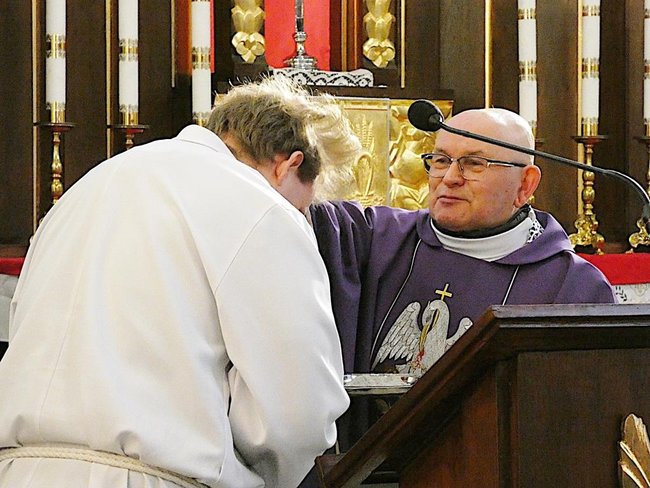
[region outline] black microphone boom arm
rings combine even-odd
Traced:
[[[642,213],[642,218],[648,232],[650,228],[650,197],[647,192],[637,181],[627,174],[614,170],[585,164],[574,160],[488,137],[448,126],[443,121],[444,119],[441,112],[436,105],[427,100],[416,100],[410,107],[408,113],[409,120],[416,128],[431,132],[441,129],[451,133],[515,151],[549,160],[586,171],[603,174],[615,178],[632,186],[644,202]]]

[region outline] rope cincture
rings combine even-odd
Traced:
[[[40,446],[39,445],[0,449],[0,461],[21,458],[47,458],[77,460],[105,465],[137,472],[156,477],[169,481],[183,488],[207,488],[205,485],[192,478],[161,468],[149,465],[138,460],[124,455],[94,450],[81,446],[44,445]]]

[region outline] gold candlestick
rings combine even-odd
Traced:
[[[115,124],[111,126],[124,134],[125,140],[125,150],[131,149],[135,144],[134,140],[135,136],[144,132],[150,126],[139,124]]]
[[[650,249],[650,236],[647,231],[642,219],[638,219],[636,224],[638,231],[629,236],[628,241],[632,247],[629,252],[633,252],[636,250],[640,250],[640,246],[646,249]],[[647,153],[648,165],[646,173],[646,191],[650,194],[650,126],[646,125],[646,135],[637,137],[634,138],[640,142],[645,144]]]
[[[116,129],[124,134],[125,140],[125,150],[131,149],[134,145],[134,140],[135,136],[144,132],[150,126],[139,124],[139,113],[136,106],[119,105],[119,106],[121,124],[109,124],[109,127]]]
[[[61,152],[60,148],[63,134],[74,127],[74,124],[63,122],[50,122],[41,124],[41,125],[48,128],[52,134],[52,153],[50,190],[52,205],[57,202],[63,193],[64,189],[63,180],[63,162],[61,158]]]
[[[597,232],[598,226],[598,222],[595,214],[593,210],[593,203],[595,199],[594,178],[594,173],[590,171],[582,171],[583,187],[581,194],[581,199],[583,206],[583,211],[578,217],[574,224],[578,233],[569,235],[570,242],[574,248],[581,248],[580,251],[587,252],[594,252],[597,254],[603,254],[605,240],[603,236]],[[585,162],[588,166],[592,166],[593,147],[607,138],[607,136],[601,135],[586,135],[582,136],[574,136],[573,139],[584,147],[585,155]]]

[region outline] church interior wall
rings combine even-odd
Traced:
[[[400,0],[392,1],[398,27],[404,11],[407,36],[395,35],[397,52],[404,46],[405,64],[399,59],[375,77],[388,83],[388,88],[357,89],[354,95],[375,97],[453,99],[453,111],[488,105],[518,110],[517,5],[510,0],[497,0],[472,2],[411,0],[402,12]],[[0,118],[3,127],[0,139],[0,255],[20,255],[25,250],[32,232],[51,204],[50,181],[52,154],[52,136],[44,101],[44,7],[45,1],[0,2],[0,37],[6,48],[0,51]],[[101,160],[124,149],[124,134],[111,126],[118,123],[116,39],[107,48],[107,32],[116,30],[115,14],[106,22],[107,13],[116,11],[118,1],[90,2],[68,0],[67,40],[68,102],[66,121],[75,126],[62,136],[63,183],[66,189]],[[647,187],[648,156],[644,145],[636,139],[644,133],[642,114],[643,54],[643,0],[601,0],[600,115],[599,132],[609,137],[595,147],[593,163],[627,172]],[[538,115],[537,136],[541,150],[573,158],[581,157],[579,145],[571,138],[578,132],[578,0],[537,0]],[[139,0],[140,122],[148,127],[134,139],[136,144],[173,135],[191,120],[190,74],[177,64],[182,40],[179,10],[188,0],[163,1]],[[610,252],[623,251],[641,208],[636,196],[618,182],[597,176],[595,210]],[[574,170],[539,160],[545,177],[534,201],[539,208],[554,213],[568,232],[574,232],[573,222],[579,210],[578,175]],[[264,66],[242,66],[230,45],[230,0],[214,0],[215,71],[212,85],[216,91],[243,74],[259,72]],[[337,68],[346,52],[347,68],[368,67],[368,61],[349,52],[355,35],[359,38],[363,25],[357,12],[353,32],[334,31],[331,66]],[[332,31],[344,16],[351,21],[352,6],[362,10],[366,2],[330,0]],[[402,68],[406,86],[400,86]]]

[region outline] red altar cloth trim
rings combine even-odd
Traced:
[[[616,254],[594,255],[580,254],[580,256],[593,264],[603,272],[612,285],[650,283],[650,254],[642,253],[634,254]],[[21,270],[24,261],[24,257],[0,257],[0,274],[5,274],[18,276]]]
[[[642,253],[635,253],[633,254],[615,254],[593,255],[580,254],[580,256],[589,261],[603,272],[612,285],[650,283],[650,254]]]
[[[17,276],[19,275],[24,261],[24,257],[4,257],[0,259],[0,274],[3,274]]]

